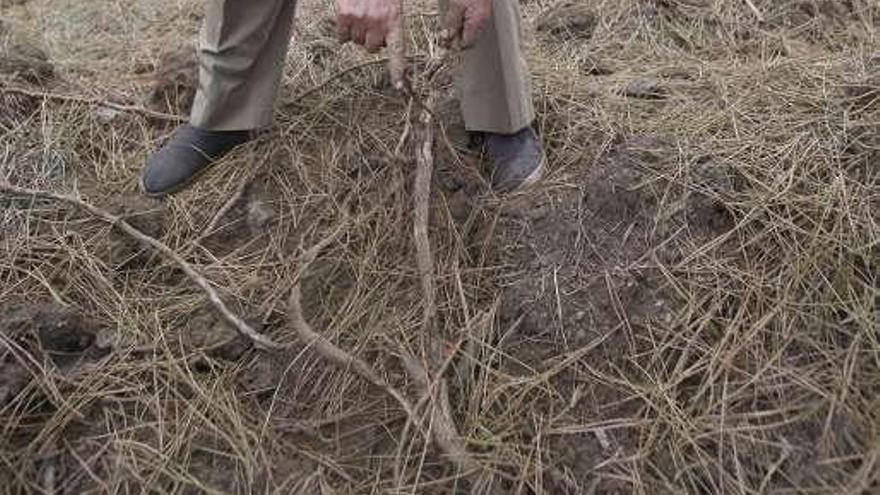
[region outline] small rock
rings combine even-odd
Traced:
[[[576,2],[564,2],[547,10],[540,16],[536,26],[537,31],[558,39],[566,41],[574,39],[590,39],[598,23],[598,16],[586,6]]]
[[[95,109],[95,113],[99,120],[103,122],[111,122],[122,113],[120,111],[113,108],[106,106],[100,105]]]
[[[473,208],[470,199],[463,188],[458,190],[447,198],[447,205],[452,216],[456,221],[461,222],[467,220]]]
[[[635,79],[628,84],[624,89],[623,93],[626,97],[643,99],[656,100],[665,99],[669,96],[669,92],[667,88],[663,86],[661,82],[655,79]]]
[[[183,330],[184,341],[194,348],[205,350],[208,355],[217,359],[229,361],[237,361],[250,347],[250,341],[243,337],[233,328],[222,319],[212,307],[205,306],[194,314],[186,324]]]
[[[274,210],[262,200],[254,199],[247,204],[247,222],[253,234],[257,234],[264,230],[267,224],[274,218],[275,214]]]
[[[34,314],[34,320],[37,325],[39,339],[44,350],[52,354],[69,354],[85,352],[94,343],[97,326],[72,309],[57,305],[53,305],[43,308]]]

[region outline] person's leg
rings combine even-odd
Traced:
[[[166,195],[182,189],[235,147],[250,140],[253,131],[271,125],[276,96],[283,71],[295,9],[295,0],[209,0],[201,38],[199,57],[200,64],[199,87],[188,124],[181,127],[166,145],[150,156],[141,178],[141,189],[147,195],[157,197]]]
[[[459,96],[466,127],[471,131],[488,132],[502,134],[513,134],[530,126],[535,116],[532,103],[530,78],[522,47],[521,16],[517,0],[493,0],[493,14],[475,47],[464,52],[463,65],[457,79]]]
[[[199,56],[200,66],[199,87],[191,115],[191,125],[208,130],[248,130],[266,127],[271,125],[276,95],[283,71],[296,4],[295,0],[209,0],[201,36]]]
[[[532,101],[530,77],[525,60],[522,43],[521,16],[517,0],[493,0],[493,14],[475,46],[463,53],[463,65],[457,79],[458,93],[466,128],[477,138],[488,161],[493,188],[500,192],[507,192],[533,184],[542,174],[545,158],[541,144],[532,126],[535,115]],[[449,0],[440,0],[441,11],[445,11]]]

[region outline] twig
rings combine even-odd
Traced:
[[[187,119],[184,117],[155,111],[139,106],[114,103],[100,98],[80,96],[30,90],[25,88],[10,86],[0,87],[0,93],[7,94],[15,94],[31,98],[77,103],[109,108],[121,112],[139,114],[153,119],[171,122],[181,122]]]
[[[289,299],[289,310],[294,329],[307,346],[312,347],[324,358],[342,369],[351,369],[363,378],[384,391],[399,403],[409,418],[415,417],[415,413],[411,404],[404,396],[385,380],[375,373],[370,366],[360,359],[341,349],[313,330],[304,317],[301,304],[301,290],[299,282],[293,285]]]
[[[223,217],[236,205],[243,196],[252,181],[246,180],[241,182],[234,193],[226,201],[216,213],[209,222],[198,238],[196,242],[200,242],[214,233]]]
[[[314,331],[305,318],[302,308],[301,280],[319,254],[342,234],[348,222],[343,222],[333,233],[302,253],[300,257],[300,265],[288,301],[290,316],[294,329],[307,346],[312,347],[323,357],[341,368],[353,370],[363,378],[384,391],[398,402],[410,419],[415,417],[414,409],[408,400],[396,389],[373,371],[371,367],[362,360],[346,352],[332,343],[320,334]]]
[[[0,192],[17,196],[39,197],[69,204],[84,210],[96,217],[117,228],[141,243],[157,251],[174,263],[204,292],[209,301],[227,322],[241,334],[253,342],[257,347],[270,350],[279,350],[285,347],[260,334],[228,308],[211,285],[194,267],[168,246],[160,241],[143,233],[118,216],[104,210],[73,196],[59,194],[47,191],[24,188],[12,185],[4,182],[0,182]]]
[[[436,297],[433,256],[428,233],[431,183],[433,172],[433,142],[434,138],[433,119],[431,112],[435,98],[433,94],[428,96],[427,100],[424,105],[427,109],[421,112],[419,118],[420,125],[414,132],[418,140],[416,148],[416,159],[417,167],[414,182],[414,238],[417,254],[417,264],[421,280],[424,303],[422,327],[423,335],[430,335],[436,316]]]
[[[764,22],[765,20],[764,16],[763,15],[753,2],[752,0],[744,0],[747,5],[757,18],[759,22]]]

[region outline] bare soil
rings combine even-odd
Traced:
[[[620,494],[635,493],[880,493],[878,318],[880,275],[880,49],[876,39],[880,7],[865,1],[763,1],[643,0],[580,2],[522,1],[539,118],[536,125],[548,152],[548,175],[536,189],[507,197],[493,195],[458,111],[450,67],[439,80],[430,238],[434,250],[439,317],[432,335],[421,334],[422,297],[412,238],[413,143],[400,140],[419,107],[391,91],[383,66],[336,42],[324,8],[304,7],[290,53],[275,128],[233,154],[192,188],[163,202],[140,197],[135,184],[144,159],[177,125],[170,117],[188,113],[198,79],[192,42],[202,13],[196,1],[54,3],[34,0],[0,3],[0,181],[77,194],[172,247],[203,274],[233,311],[259,331],[288,346],[278,353],[258,350],[225,323],[178,268],[119,230],[62,204],[0,195],[0,481],[14,493],[162,492],[167,493],[412,493]],[[399,405],[348,369],[332,367],[291,330],[287,300],[293,281],[301,281],[305,316],[327,340],[359,358],[407,395],[417,388],[405,372],[405,353],[443,354],[454,418],[465,446],[492,476],[484,493],[428,440],[430,424],[410,425]],[[423,55],[437,19],[413,13],[413,52]],[[344,230],[304,274],[299,256],[342,226]]]

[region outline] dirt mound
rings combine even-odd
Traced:
[[[155,66],[148,69],[151,73],[152,87],[149,97],[149,108],[159,112],[177,115],[188,115],[192,107],[198,85],[198,68],[197,55],[194,48],[187,46],[167,53],[161,56]]]
[[[5,341],[4,351],[0,356],[0,408],[16,398],[39,372],[39,367],[47,360],[61,370],[69,369],[82,361],[93,348],[100,327],[76,310],[57,304],[41,304],[32,306],[5,308],[3,312],[6,316],[0,317],[0,334]]]
[[[732,191],[732,180],[708,161],[695,165],[689,187],[656,180],[655,169],[666,169],[679,158],[675,142],[663,137],[644,135],[622,140],[579,181],[576,189],[538,217],[512,229],[517,237],[508,241],[515,246],[503,260],[510,270],[509,280],[517,280],[503,291],[502,328],[511,328],[509,352],[529,367],[538,370],[551,370],[559,353],[573,353],[603,370],[628,369],[630,364],[621,357],[648,351],[642,336],[652,333],[652,328],[669,325],[681,302],[656,262],[680,260],[684,239],[677,237],[686,230],[688,242],[703,242],[732,228],[731,216],[711,193],[717,190]],[[593,469],[617,450],[630,453],[637,448],[636,440],[623,433],[567,436],[553,445],[560,471],[575,478],[577,487],[590,486]],[[624,405],[626,397],[612,387],[592,385],[589,393],[603,404],[613,404],[600,413],[584,404],[582,422],[592,423],[636,414]],[[599,493],[623,493],[621,484],[605,479],[599,486]],[[506,371],[518,373],[516,367]]]

